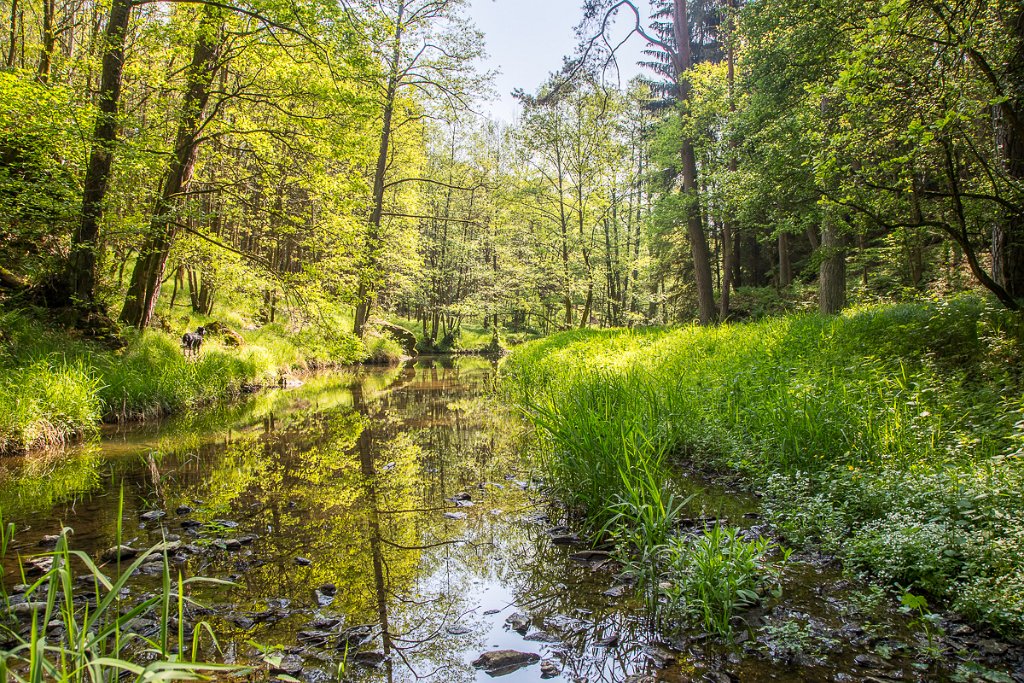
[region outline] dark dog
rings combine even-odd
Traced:
[[[184,353],[187,357],[198,355],[205,335],[205,328],[201,326],[194,332],[188,332],[183,335],[182,340],[182,346]]]

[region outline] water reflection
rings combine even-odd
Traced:
[[[572,559],[572,549],[553,545],[544,530],[561,522],[534,489],[519,430],[487,396],[496,366],[489,360],[471,357],[335,375],[314,380],[297,390],[267,392],[240,404],[185,416],[157,425],[118,431],[69,455],[0,461],[0,507],[20,528],[17,552],[38,553],[37,540],[67,524],[74,528],[73,546],[96,554],[114,544],[122,490],[124,542],[142,548],[167,538],[184,544],[173,560],[185,575],[230,579],[232,587],[197,586],[192,596],[209,609],[190,609],[192,619],[211,622],[223,648],[218,652],[206,641],[203,656],[279,670],[309,681],[337,680],[341,665],[346,679],[362,681],[490,681],[470,664],[483,651],[509,648],[536,653],[557,663],[563,680],[618,681],[656,670],[650,646],[659,639],[628,594],[609,597],[614,572]],[[789,666],[749,655],[737,661],[738,649],[715,645],[693,633],[679,645],[678,662],[656,673],[664,681],[714,680],[727,667],[741,680],[838,680],[837,671],[856,672],[852,650],[824,665]],[[841,628],[843,602],[788,584],[792,608]],[[741,520],[752,504],[748,498],[690,487],[704,507],[691,513]],[[537,681],[540,667],[533,665],[501,678],[505,681]],[[132,586],[135,597],[157,585],[160,577],[143,576]],[[511,630],[504,621],[516,612],[527,615],[523,633]],[[165,510],[163,518],[144,522],[143,513]],[[18,575],[7,565],[4,581],[15,584]],[[803,576],[804,585],[822,580]]]

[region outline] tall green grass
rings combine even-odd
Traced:
[[[547,446],[549,468],[563,496],[582,507],[593,521],[609,517],[619,499],[633,497],[627,481],[642,481],[641,490],[666,479],[664,462],[681,458],[701,466],[739,470],[765,495],[765,508],[791,542],[816,542],[846,559],[849,567],[950,602],[957,610],[1009,632],[1024,633],[1024,597],[1024,556],[1024,459],[1022,320],[973,297],[945,302],[865,307],[837,317],[798,315],[747,324],[655,330],[580,331],[562,334],[518,348],[502,371],[506,388],[534,420]]]
[[[342,333],[329,337],[310,329],[292,333],[275,323],[244,333],[242,347],[228,346],[215,336],[208,336],[197,359],[184,357],[178,337],[160,331],[126,332],[127,347],[116,352],[78,338],[60,329],[47,326],[31,316],[20,312],[0,312],[0,453],[25,450],[38,446],[54,446],[95,429],[101,419],[109,421],[163,415],[178,412],[221,398],[236,395],[244,385],[273,383],[280,372],[354,363],[367,357],[368,351],[358,339]]]

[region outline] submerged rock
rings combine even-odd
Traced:
[[[281,673],[292,676],[295,676],[302,672],[303,666],[303,660],[298,655],[285,655],[279,663],[270,667],[270,672],[279,674]]]
[[[557,677],[561,672],[556,663],[550,659],[545,659],[540,663],[541,677],[543,679],[547,679]]]
[[[528,641],[548,643],[556,643],[560,642],[560,638],[542,630],[535,630],[524,636],[524,640]]]
[[[627,594],[630,590],[630,587],[624,584],[619,584],[603,592],[602,595],[612,598],[620,598]]]
[[[52,548],[56,546],[60,538],[60,534],[55,534],[53,535],[44,535],[38,543],[38,546],[46,548]]]
[[[582,540],[567,527],[563,526],[556,526],[546,530],[546,533],[550,536],[552,543],[559,545],[571,545],[580,543]]]
[[[353,662],[358,665],[369,668],[378,668],[387,658],[384,654],[379,652],[370,651],[368,652],[360,652],[354,655]]]
[[[166,512],[162,510],[154,510],[143,513],[139,516],[142,521],[153,521],[158,520],[166,516]]]
[[[531,625],[529,617],[521,613],[517,612],[506,618],[505,622],[512,630],[524,635],[527,633]]]
[[[471,663],[475,668],[482,669],[493,676],[503,675],[538,662],[541,657],[537,654],[507,649],[505,650],[497,650],[484,653]]]
[[[294,558],[294,563],[299,566],[309,566],[313,563],[311,560],[305,557],[300,556]]]
[[[110,562],[132,558],[139,554],[139,550],[126,545],[120,545],[109,548],[101,553],[100,558],[102,562]]]
[[[468,515],[464,512],[446,512],[442,514],[445,518],[455,520],[461,520],[466,518]]]

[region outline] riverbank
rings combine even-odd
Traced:
[[[331,337],[311,332],[290,333],[281,325],[271,324],[255,329],[234,329],[221,325],[204,339],[201,353],[190,359],[182,353],[179,336],[155,329],[126,333],[123,348],[113,349],[41,322],[38,318],[19,312],[4,312],[0,314],[0,454],[57,446],[94,431],[101,423],[152,418],[177,413],[278,383],[284,375],[400,356],[401,351],[391,338],[375,337],[368,345],[345,333]],[[189,321],[188,330],[209,321]]]
[[[972,297],[945,303],[868,307],[836,317],[805,315],[710,328],[568,332],[518,348],[503,370],[505,388],[527,410],[543,440],[547,470],[565,500],[586,514],[593,529],[613,530],[625,524],[643,529],[632,541],[669,535],[679,506],[663,485],[666,469],[677,463],[738,472],[762,498],[764,511],[789,544],[816,546],[842,559],[846,568],[905,594],[913,592],[1012,638],[1024,633],[1024,507],[1020,494],[1024,480],[1021,452],[1021,321]]]

